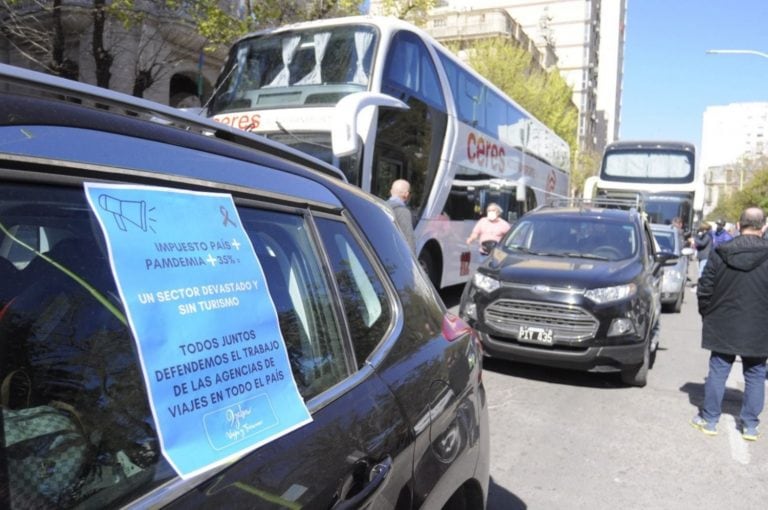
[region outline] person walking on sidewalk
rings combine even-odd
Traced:
[[[706,265],[713,243],[711,232],[711,226],[707,223],[702,223],[699,227],[696,234],[693,238],[693,246],[696,250],[698,266],[698,278],[700,278]]]
[[[745,386],[739,419],[742,436],[745,440],[755,441],[758,437],[759,414],[763,411],[765,396],[766,361],[768,357],[768,260],[768,240],[761,238],[766,214],[758,207],[749,207],[741,215],[738,225],[741,235],[726,243],[718,246],[711,252],[697,288],[698,306],[702,319],[702,348],[710,350],[709,371],[704,386],[704,403],[690,424],[708,435],[716,435],[728,375],[737,356],[741,357]]]

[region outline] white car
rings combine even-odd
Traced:
[[[672,225],[652,224],[651,228],[660,251],[672,253],[679,257],[676,264],[664,267],[661,290],[661,299],[663,308],[668,311],[679,313],[681,309],[684,298],[688,271],[689,257],[693,252],[692,248],[685,246],[681,231]]]

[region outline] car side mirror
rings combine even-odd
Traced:
[[[679,256],[673,253],[669,252],[657,252],[655,255],[655,260],[662,266],[671,266],[675,264],[679,258]]]

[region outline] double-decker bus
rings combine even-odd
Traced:
[[[640,198],[651,223],[672,224],[675,218],[680,218],[684,232],[691,232],[694,224],[700,222],[704,197],[703,182],[697,176],[695,160],[695,147],[692,143],[669,141],[620,141],[609,144],[604,151],[599,175],[588,178],[584,187],[584,198]]]
[[[438,288],[465,282],[481,258],[476,246],[466,246],[468,234],[491,200],[499,203],[509,221],[553,196],[566,196],[569,185],[569,148],[566,142],[423,31],[407,23],[391,18],[364,16],[301,23],[251,34],[235,42],[205,112],[217,121],[268,136],[340,167],[350,182],[386,200],[393,180],[403,178],[411,184],[409,206],[413,212],[416,252],[420,262]]]

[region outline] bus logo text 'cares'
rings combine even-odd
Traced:
[[[214,116],[213,120],[232,127],[247,131],[251,131],[257,129],[261,123],[261,115],[258,113],[231,113],[233,114],[218,115]]]
[[[477,136],[474,132],[470,132],[467,139],[467,156],[470,162],[481,167],[490,169],[499,172],[503,172],[505,168],[505,152],[504,148],[489,140],[487,140],[481,136]]]

